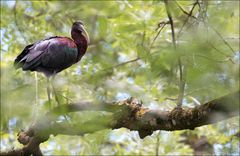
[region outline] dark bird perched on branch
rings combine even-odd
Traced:
[[[56,36],[47,38],[36,42],[25,47],[21,54],[17,56],[14,62],[14,66],[17,68],[22,68],[22,70],[27,71],[27,70],[40,72],[44,73],[49,83],[49,77],[55,75],[65,69],[78,62],[85,53],[87,49],[88,45],[90,41],[87,31],[86,31],[82,22],[74,22],[72,26],[71,35],[72,38]],[[48,97],[50,100],[49,85],[48,87]]]

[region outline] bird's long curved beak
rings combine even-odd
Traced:
[[[88,34],[84,27],[84,26],[81,27],[82,31],[82,35],[86,38],[88,46],[90,43],[90,39]]]

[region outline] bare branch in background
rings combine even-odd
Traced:
[[[23,32],[21,28],[19,26],[17,18],[17,9],[16,11],[17,7],[17,3],[18,3],[16,0],[13,8],[14,17],[14,21],[18,31],[19,31],[19,32],[21,36],[25,42],[26,43],[28,43],[28,41],[26,37],[25,37]]]
[[[234,64],[236,64],[232,58],[232,56],[228,55],[221,51],[217,48],[211,43],[208,42],[208,45],[209,43],[211,47],[218,52],[223,55],[227,57],[225,60],[227,60]]]
[[[195,56],[201,57],[212,61],[222,63],[222,62],[226,62],[230,61],[231,63],[235,64],[231,58],[229,58],[229,57],[223,60],[217,60],[204,55],[199,54],[195,54]]]
[[[199,3],[200,11],[205,15],[202,15],[203,20],[202,20],[205,26],[212,29],[220,38],[226,46],[230,49],[233,54],[235,54],[235,52],[233,48],[231,46],[223,37],[217,30],[218,29],[215,29],[212,25],[207,22],[209,19],[206,12],[207,11],[208,1],[203,1],[202,7]]]
[[[150,44],[149,50],[149,54],[151,50],[153,45],[160,34],[164,27],[168,24],[169,24],[169,21],[165,21],[167,22],[161,22],[158,24],[158,28],[157,27],[156,32],[158,30],[158,32]]]
[[[192,13],[195,7],[196,3],[198,3],[198,1],[193,4],[193,7],[189,13],[182,8],[179,3],[175,0],[175,2],[182,12],[188,16],[187,21],[189,17],[191,17],[195,19],[198,19],[196,17],[192,15]]]
[[[155,42],[157,38],[160,34],[164,27],[168,24],[169,24],[169,21],[164,22],[166,21],[162,22],[161,21],[158,25],[158,29],[157,27],[156,31],[159,29],[158,33],[156,35],[150,44],[149,49],[149,53],[147,53],[151,55],[150,50],[151,52],[152,47]],[[148,55],[145,57],[138,57],[134,59],[126,61],[116,65],[109,67],[106,68],[101,70],[102,71],[104,71],[120,67],[130,63],[132,63],[144,58],[148,57]],[[144,40],[143,38],[142,41],[142,47],[143,45]],[[145,34],[145,33],[144,31],[143,37],[144,39]]]
[[[219,36],[226,46],[230,49],[233,54],[235,54],[235,52],[233,48],[231,46],[222,36],[213,26],[209,25],[212,30]]]
[[[102,71],[112,70],[112,69],[120,67],[125,65],[131,63],[135,62],[141,59],[142,58],[138,57],[137,58],[123,62],[119,64],[109,67],[106,68],[101,70]]]
[[[192,14],[194,10],[197,5],[199,6],[200,10],[202,10],[201,4],[200,4],[199,0],[195,0],[197,1],[194,3],[192,8],[189,13],[187,12],[183,9],[181,7],[176,1],[176,3],[182,12],[183,12],[188,15],[188,16],[183,25],[180,29],[177,36],[178,39],[183,29],[187,23],[190,17],[194,17],[196,18],[192,18],[194,19],[198,21],[199,20],[194,16],[192,16]],[[223,37],[214,27],[207,23],[206,22],[204,19],[203,21],[206,26],[211,28],[220,38],[224,43],[231,51],[234,55],[235,52],[233,48],[231,46]],[[205,13],[206,11],[207,10],[202,11]],[[232,62],[233,62],[230,58],[229,60]],[[207,15],[206,18],[208,18]]]
[[[178,39],[183,29],[187,23],[190,17],[192,17],[192,14],[195,8],[199,3],[198,0],[193,4],[193,6],[189,13],[188,12],[188,17],[186,19],[184,23],[180,29],[178,33],[177,37]],[[194,15],[195,18],[193,19],[197,20],[197,19]]]
[[[180,56],[178,56],[178,63],[180,75],[179,86],[179,93],[177,107],[181,108],[183,99],[184,95],[185,83],[186,79],[185,81],[186,75],[186,69],[183,68],[183,67]],[[172,36],[172,42],[175,50],[176,52],[176,41],[174,29],[174,25],[170,10],[168,2],[168,0],[164,0],[165,6],[169,21],[171,26]],[[184,69],[184,71],[182,70]]]

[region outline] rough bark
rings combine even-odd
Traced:
[[[71,135],[82,135],[104,129],[108,128],[115,129],[123,127],[138,131],[141,138],[152,134],[153,131],[158,130],[165,130],[169,131],[189,129],[192,130],[197,127],[218,122],[239,115],[239,91],[237,91],[193,108],[184,109],[182,108],[176,108],[170,111],[163,111],[151,110],[142,106],[136,99],[132,98],[119,102],[97,104],[89,103],[89,102],[64,105],[59,106],[50,111],[43,116],[26,131],[20,132],[19,135],[18,141],[25,146],[21,149],[1,153],[1,155],[30,155],[32,154],[37,156],[42,155],[39,146],[39,144],[48,140],[50,134],[56,135],[60,134]],[[74,125],[64,122],[59,123],[55,120],[61,115],[68,113],[80,111],[87,111],[85,110],[98,111],[106,111],[112,113],[111,118],[102,116],[96,120],[83,123],[79,126]]]

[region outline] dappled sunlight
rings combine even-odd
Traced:
[[[239,117],[235,117],[239,101],[238,97],[231,98],[230,94],[239,90],[239,1],[206,1],[202,0],[176,1],[125,1],[1,1],[1,129],[1,151],[8,151],[24,147],[19,143],[17,134],[22,128],[24,132],[36,124],[40,130],[50,128],[43,132],[51,136],[41,140],[40,149],[44,155],[196,155],[200,154],[217,155],[233,155],[239,153]],[[71,29],[73,22],[81,20],[91,39],[86,52],[79,62],[74,60],[73,65],[57,74],[54,78],[50,78],[52,82],[49,99],[47,89],[47,80],[43,74],[14,68],[14,61],[27,45],[51,36],[60,36],[71,37]],[[185,121],[192,121],[195,125],[183,128],[178,119],[184,124]],[[218,98],[229,95],[231,99],[222,101]],[[154,127],[150,134],[145,132],[149,127]],[[203,111],[196,110],[192,108],[203,108]],[[206,108],[213,103],[214,108]],[[62,56],[67,60],[67,55]],[[64,60],[56,60],[57,63]],[[191,118],[186,119],[184,115]],[[214,110],[216,104],[217,110]],[[182,117],[177,119],[173,117]]]

